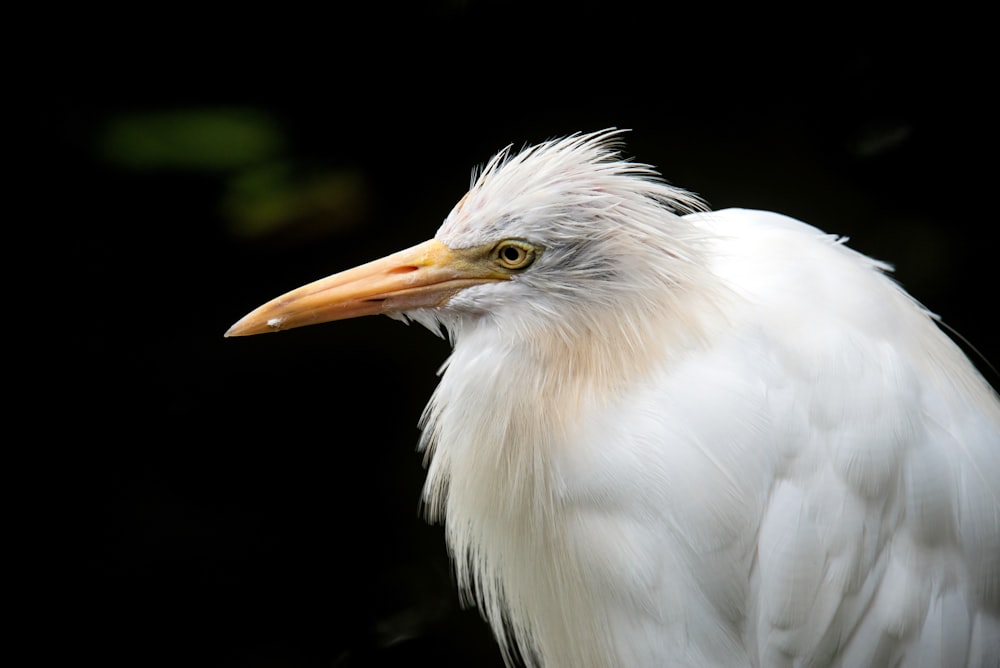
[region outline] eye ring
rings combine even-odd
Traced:
[[[536,257],[536,250],[532,245],[518,240],[506,240],[501,242],[494,248],[493,255],[495,262],[507,270],[523,270],[530,266],[534,261]]]

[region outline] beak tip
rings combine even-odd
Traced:
[[[224,338],[248,336],[264,333],[275,332],[282,329],[286,319],[283,317],[273,317],[268,319],[263,323],[259,317],[250,317],[256,314],[252,313],[246,316],[235,323],[225,332]]]
[[[224,334],[224,338],[228,338],[246,336],[250,335],[254,333],[254,329],[248,321],[247,316],[239,320],[231,326]]]

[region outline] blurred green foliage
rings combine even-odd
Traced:
[[[258,163],[277,155],[284,147],[284,137],[279,125],[270,115],[258,110],[247,108],[224,109],[186,109],[125,114],[110,119],[99,137],[99,151],[106,160],[121,167],[133,169],[173,169],[201,171],[227,171]]]
[[[293,224],[310,228],[314,234],[351,225],[362,217],[366,208],[367,197],[364,178],[359,170],[329,170],[298,173],[291,162],[281,161],[242,171],[231,178],[221,204],[223,214],[235,236],[246,238],[257,238],[271,235]]]
[[[363,218],[368,208],[364,176],[360,169],[344,168],[334,170],[318,166],[306,166],[291,156],[284,128],[270,113],[253,108],[199,108],[124,113],[108,119],[98,136],[97,153],[105,161],[122,170],[157,173],[162,172],[203,174],[220,179],[219,198],[215,211],[223,217],[231,234],[241,239],[267,239],[279,234],[304,239],[321,237],[354,224]]]

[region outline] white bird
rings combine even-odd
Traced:
[[[508,663],[551,667],[736,666],[1000,666],[1000,400],[930,314],[884,274],[888,266],[849,249],[841,239],[777,213],[747,210],[705,211],[698,197],[663,182],[653,167],[622,158],[616,130],[571,136],[491,158],[431,241],[299,288],[260,307],[235,324],[226,336],[240,336],[371,314],[384,314],[448,332],[454,348],[422,419],[421,449],[429,468],[423,497],[430,520],[443,520],[459,586],[487,618]]]

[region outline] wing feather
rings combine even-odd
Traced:
[[[933,317],[882,273],[888,267],[856,253],[813,228],[772,213],[725,211],[687,216],[719,238],[717,272],[746,305],[742,320],[737,308],[730,320],[748,328],[760,323],[785,323],[785,328],[767,329],[766,347],[776,358],[762,368],[767,383],[781,389],[768,394],[778,450],[786,456],[761,519],[748,620],[763,665],[826,665],[824,657],[837,657],[832,665],[903,665],[932,666],[999,665],[997,618],[1000,605],[1000,410],[996,396],[960,351],[937,327]]]

